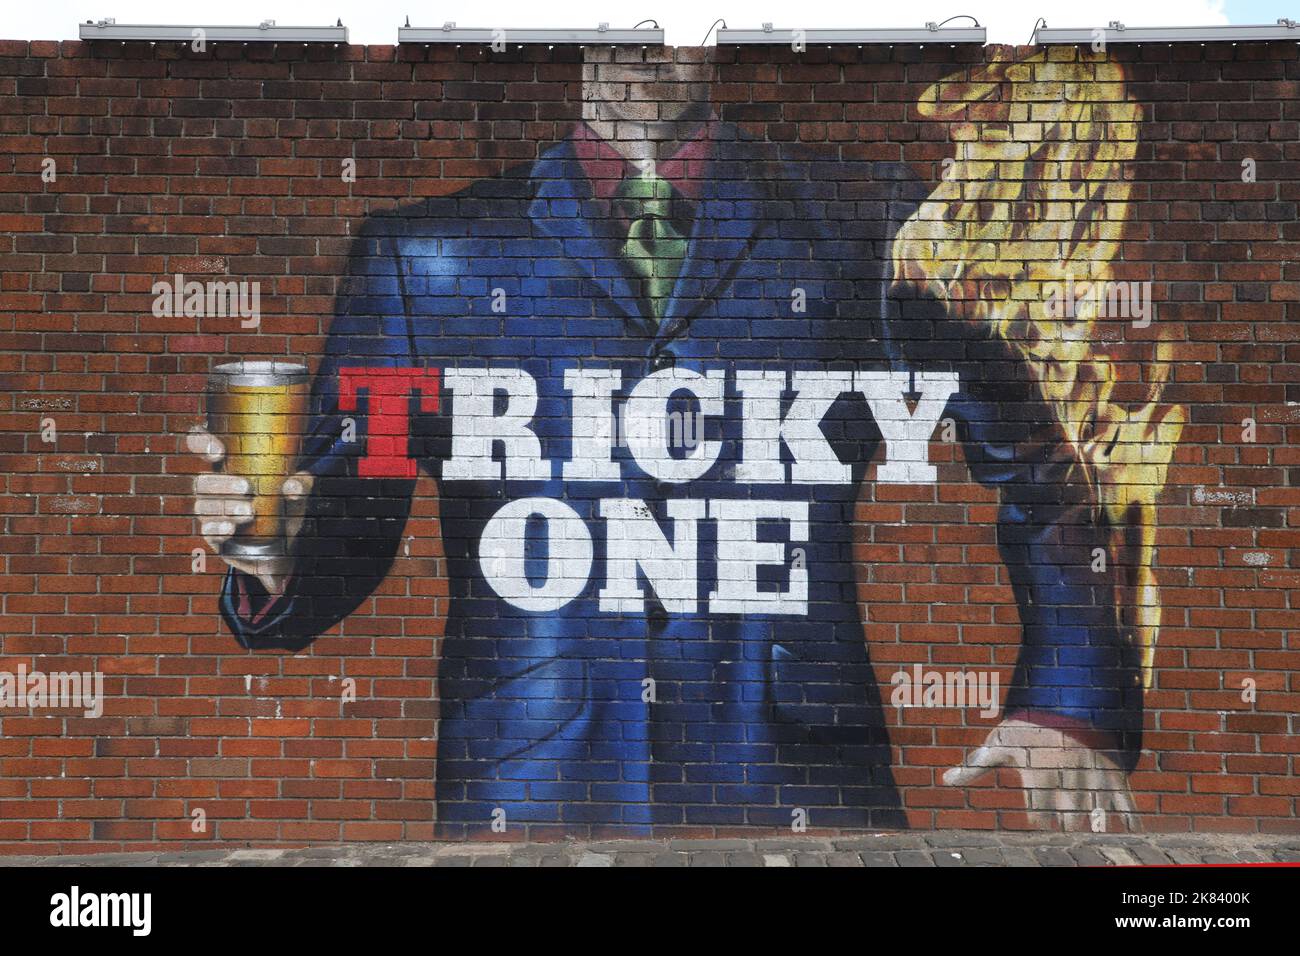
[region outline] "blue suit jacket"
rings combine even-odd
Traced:
[[[592,192],[568,141],[550,148],[534,166],[367,219],[357,238],[315,388],[304,465],[318,476],[290,590],[254,625],[234,612],[232,570],[223,599],[224,616],[244,646],[301,647],[355,609],[386,576],[401,538],[414,481],[355,477],[365,441],[364,399],[357,441],[344,442],[337,370],[351,366],[524,369],[537,385],[530,425],[550,472],[523,479],[440,480],[441,522],[451,595],[439,679],[438,811],[443,824],[487,824],[498,807],[512,824],[787,824],[801,808],[814,826],[904,826],[857,599],[852,527],[859,484],[882,439],[861,394],[843,393],[821,420],[821,431],[852,480],[758,485],[736,480],[743,418],[733,373],[955,367],[964,385],[948,404],[976,479],[1004,487],[999,540],[1019,601],[1025,641],[1007,707],[1041,710],[1122,734],[1131,753],[1140,716],[1136,653],[1117,633],[1109,577],[1090,573],[1091,550],[1104,539],[1044,408],[1000,346],[956,331],[932,302],[888,297],[888,242],[927,191],[900,166],[776,159],[723,125],[698,203],[685,260],[662,322],[652,320],[619,253],[622,235]],[[781,501],[808,517],[806,530],[786,521],[762,521],[758,535],[786,558],[759,566],[757,589],[771,595],[791,588],[796,567],[807,569],[806,607],[799,613],[710,611],[720,558],[731,554],[710,520],[697,525],[698,604],[692,612],[669,611],[643,576],[644,605],[615,612],[599,608],[608,546],[601,501],[639,502],[671,541],[682,501]],[[578,368],[618,370],[617,404],[640,379],[665,368],[725,375],[724,414],[708,416],[703,437],[719,452],[709,471],[688,483],[656,480],[617,442],[611,453],[620,477],[588,482],[563,481],[575,423],[563,373]],[[575,597],[550,611],[529,611],[502,599],[480,565],[483,530],[505,504],[525,498],[555,499],[582,519],[590,539],[590,577]],[[410,453],[435,478],[450,455],[457,395],[445,386],[437,412],[412,399]],[[526,574],[535,587],[545,582],[557,527],[534,515],[522,527]],[[798,288],[807,299],[804,312],[791,307]]]

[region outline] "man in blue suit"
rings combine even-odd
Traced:
[[[654,61],[614,65],[592,50],[585,65],[584,122],[530,166],[366,219],[355,241],[313,394],[313,415],[298,474],[285,483],[291,554],[254,563],[230,558],[221,612],[243,646],[299,649],[352,612],[388,574],[408,515],[417,464],[437,479],[450,594],[439,676],[438,815],[442,825],[723,825],[906,826],[859,609],[853,535],[855,505],[874,459],[876,481],[933,481],[925,447],[941,412],[955,421],[974,477],[1003,489],[999,539],[1021,610],[1024,646],[1001,724],[954,779],[962,783],[1003,762],[1038,771],[1023,754],[1033,739],[1095,755],[1082,788],[1044,781],[1036,810],[1081,811],[1099,793],[1126,811],[1123,774],[1137,757],[1142,716],[1137,654],[1119,633],[1112,578],[1089,567],[1105,533],[1092,522],[1086,490],[1073,485],[1051,417],[996,343],[956,335],[933,302],[889,295],[889,240],[927,192],[903,166],[790,155],[717,119],[708,102],[708,66]],[[250,516],[243,479],[214,472],[195,483],[204,535],[216,549]],[[216,463],[224,451],[202,432],[191,445]]]

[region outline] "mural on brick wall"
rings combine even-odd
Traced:
[[[442,824],[906,826],[885,711],[902,697],[988,692],[989,736],[942,777],[949,788],[970,787],[998,767],[1013,767],[1036,825],[1135,827],[1127,777],[1142,753],[1143,693],[1161,613],[1153,569],[1154,507],[1185,413],[1161,396],[1172,355],[1154,336],[1128,341],[1151,299],[1115,276],[1140,108],[1127,96],[1122,68],[1099,58],[1050,63],[1038,53],[960,72],[925,89],[914,109],[953,145],[941,182],[926,182],[902,162],[852,162],[756,137],[715,101],[713,65],[688,60],[616,62],[609,50],[588,49],[583,67],[582,122],[534,163],[445,194],[366,216],[356,233],[323,355],[303,363],[230,361],[213,371],[203,428],[189,442],[212,466],[194,482],[202,535],[230,566],[219,606],[243,647],[298,652],[357,609],[384,579],[400,550],[419,472],[435,478],[449,598],[438,675],[437,817]],[[855,546],[856,508],[873,486],[933,484],[932,441],[954,442],[974,479],[998,495],[997,548],[1016,597],[1021,638],[1013,679],[1002,691],[902,672],[882,691],[869,655]],[[1122,358],[1128,348],[1151,350],[1140,364]]]

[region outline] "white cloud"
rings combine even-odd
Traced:
[[[496,0],[492,3],[432,4],[410,0],[267,0],[79,0],[5,0],[0,17],[0,39],[74,39],[77,23],[111,16],[121,23],[254,24],[271,17],[283,25],[322,25],[342,18],[354,43],[384,44],[395,42],[397,29],[409,12],[414,26],[438,26],[448,18],[468,27],[594,27],[603,20],[616,27],[628,27],[641,18],[655,18],[668,32],[668,43],[697,46],[712,22],[722,16],[732,27],[757,28],[766,20],[782,28],[804,28],[920,26],[959,13],[973,14],[988,28],[991,43],[1026,43],[1039,16],[1055,27],[1104,26],[1109,20],[1121,20],[1127,25],[1227,24],[1223,0],[1129,0],[1092,5],[1064,0],[961,0],[955,3],[848,4],[843,0],[805,0],[795,5],[786,0],[646,0],[634,5],[621,0],[566,0],[561,4],[540,4],[533,0]]]

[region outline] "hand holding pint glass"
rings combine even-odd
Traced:
[[[197,476],[194,483],[196,513],[204,539],[229,565],[256,577],[271,594],[280,594],[292,569],[292,544],[301,529],[314,477],[307,472],[294,472],[306,423],[310,381],[306,366],[282,361],[242,361],[216,366],[210,376],[207,394],[207,427],[193,429],[186,440],[190,451],[209,461],[214,470]]]

